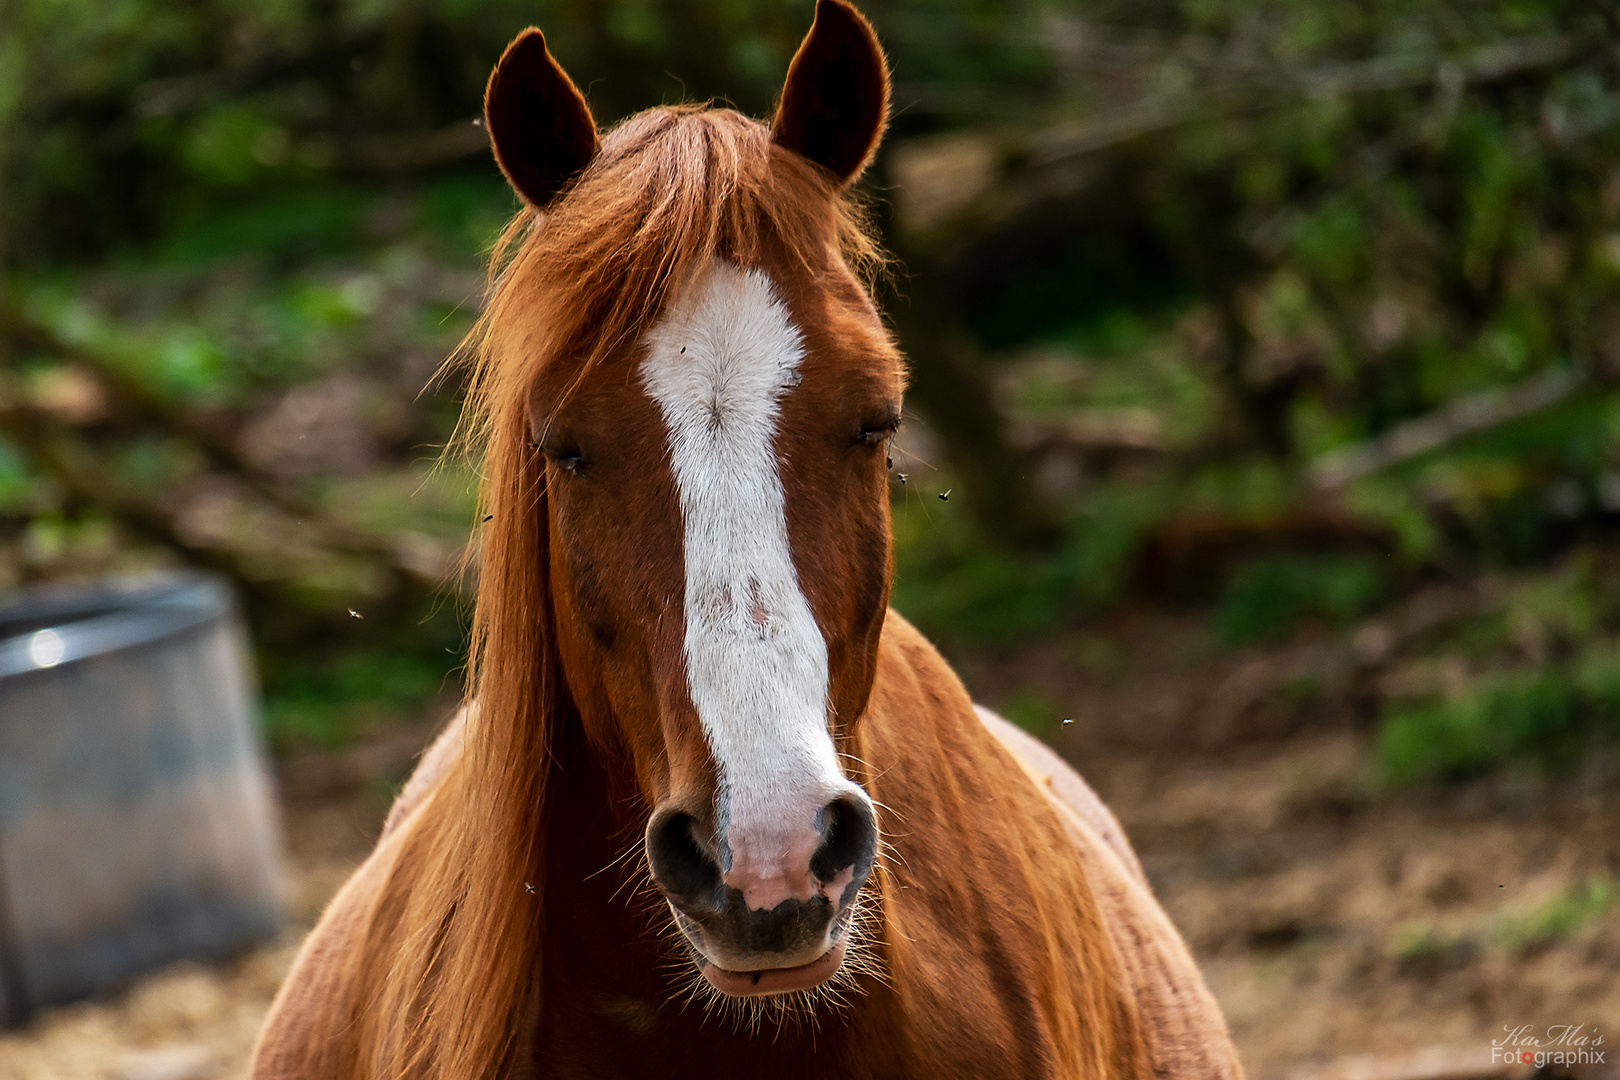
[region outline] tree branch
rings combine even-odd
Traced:
[[[1586,379],[1576,372],[1560,369],[1536,375],[1512,387],[1485,391],[1455,399],[1436,412],[1395,426],[1376,439],[1320,456],[1309,467],[1312,486],[1320,492],[1339,490],[1357,480],[1447,446],[1463,438],[1518,419],[1568,399],[1586,384]]]

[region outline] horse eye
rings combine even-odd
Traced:
[[[860,430],[857,441],[862,444],[873,445],[886,441],[896,435],[901,423],[899,416],[881,423],[864,425]]]
[[[560,446],[558,447],[542,447],[542,452],[549,461],[563,471],[571,475],[577,475],[582,469],[584,462],[583,452],[577,446]]]

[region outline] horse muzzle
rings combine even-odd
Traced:
[[[653,880],[662,891],[705,979],[723,994],[745,996],[790,992],[819,986],[838,972],[846,953],[857,894],[869,876],[875,856],[877,836],[873,806],[860,788],[851,785],[811,815],[814,823],[805,829],[749,833],[734,824],[718,842],[691,813],[672,807],[659,808],[649,824],[646,843]]]

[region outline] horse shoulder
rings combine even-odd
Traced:
[[[360,1075],[359,1019],[367,1004],[370,978],[363,959],[367,937],[376,930],[380,906],[401,892],[396,876],[411,872],[402,859],[408,821],[461,756],[467,709],[463,707],[429,747],[392,805],[376,847],[334,898],[304,942],[273,1003],[259,1037],[249,1075],[254,1080],[336,1080]]]
[[[1131,981],[1145,1030],[1151,1035],[1155,1065],[1173,1075],[1241,1075],[1241,1069],[1219,1009],[1183,939],[1153,895],[1148,880],[1117,819],[1080,775],[1048,746],[981,705],[974,708],[987,729],[1022,764],[1032,780],[1057,809],[1083,863]]]
[[[420,804],[436,783],[444,777],[461,755],[465,742],[465,731],[470,704],[459,709],[422,755],[416,766],[396,797],[385,820],[382,836],[390,836],[405,818]]]
[[[1074,909],[1074,922],[1064,929],[1071,935],[1086,933],[1089,906],[1107,935],[1105,952],[1129,999],[1148,1063],[1156,1076],[1240,1079],[1242,1071],[1219,1009],[1181,936],[1153,896],[1140,864],[1116,818],[1079,775],[1044,744],[976,705],[938,652],[900,616],[889,613],[874,700],[885,713],[884,726],[913,733],[925,724],[946,727],[952,773],[979,773],[996,792],[995,811],[1021,820],[995,821],[984,815],[968,818],[987,843],[1009,847],[1007,872],[994,884],[997,889],[1017,888],[1013,867],[1030,863],[1031,836],[1060,838],[1034,840],[1038,872],[1028,887],[1036,892],[1068,891],[1062,900]],[[903,767],[885,759],[879,770]],[[1062,859],[1064,849],[1078,858]],[[909,708],[914,715],[892,715]],[[1072,996],[1080,988],[1063,987]]]
[[[250,1080],[336,1080],[359,1075],[359,1051],[354,1033],[364,997],[357,958],[391,867],[375,850],[328,905],[318,923],[306,938],[278,992],[259,1035],[249,1072]]]

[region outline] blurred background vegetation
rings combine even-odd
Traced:
[[[897,606],[948,646],[1006,648],[1143,607],[1197,614],[1216,647],[1241,651],[1313,635],[1339,644],[1278,681],[1298,697],[1340,693],[1376,728],[1376,768],[1392,783],[1471,776],[1517,760],[1559,770],[1620,731],[1620,4],[1438,0],[867,0],[898,77],[890,139],[864,186],[902,270],[884,302],[913,365],[912,426],[896,459]],[[713,98],[764,116],[813,9],[808,0],[190,0],[0,0],[0,585],[181,562],[219,568],[240,583],[259,644],[273,739],[282,746],[342,744],[375,717],[456,693],[464,611],[451,567],[472,532],[472,474],[438,456],[456,416],[458,385],[430,378],[470,324],[482,296],[481,254],[515,205],[474,122],[488,68],[517,29],[538,24],[605,124],[655,103]]]

